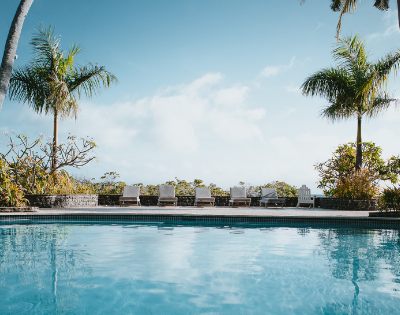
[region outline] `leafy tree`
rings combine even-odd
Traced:
[[[361,175],[355,174],[354,170],[356,162],[356,149],[357,145],[354,143],[340,145],[333,153],[333,157],[324,162],[313,165],[319,174],[318,188],[321,188],[326,196],[331,197],[348,197],[352,195],[357,188],[364,189],[359,184],[363,182],[365,188],[367,184]],[[398,175],[400,174],[399,157],[392,156],[386,163],[381,157],[382,149],[373,143],[361,142],[364,158],[364,175],[368,177],[371,187],[376,187],[375,183],[386,180],[395,183],[398,181]],[[354,184],[357,179],[360,187],[355,186],[353,190],[349,189],[350,184]],[[353,183],[350,178],[354,179]],[[354,178],[358,175],[358,179]]]
[[[9,145],[0,153],[1,169],[2,174],[1,176],[4,180],[0,181],[0,189],[7,198],[16,200],[13,195],[18,196],[18,189],[25,194],[79,193],[86,193],[90,191],[91,187],[80,183],[74,179],[64,170],[52,175],[49,173],[52,156],[49,152],[49,148],[53,145],[51,140],[43,144],[44,137],[31,141],[26,135],[18,134],[14,137],[7,135],[9,139]],[[75,137],[69,136],[67,144],[61,143],[58,148],[61,157],[59,167],[69,166],[78,168],[92,161],[95,157],[88,156],[95,146],[93,139],[82,139],[81,145]]]
[[[333,122],[339,120],[353,117],[357,118],[357,151],[355,169],[359,170],[362,166],[361,123],[364,116],[370,118],[375,116],[389,107],[392,102],[397,101],[389,96],[383,88],[386,84],[391,70],[397,70],[399,66],[400,54],[399,52],[388,54],[383,58],[372,64],[368,59],[369,55],[366,51],[364,43],[356,34],[354,37],[348,37],[339,41],[332,53],[335,59],[339,62],[339,66],[330,68],[323,69],[308,77],[301,86],[303,95],[310,96],[321,96],[327,99],[329,106],[322,110],[321,116],[325,117]]]
[[[297,196],[298,192],[298,190],[296,186],[294,186],[290,185],[285,182],[279,181],[274,181],[265,185],[260,186],[260,191],[262,187],[263,188],[276,188],[278,196],[283,197],[293,197]]]
[[[32,45],[35,55],[34,59],[27,65],[23,67],[17,67],[13,72],[10,81],[9,89],[10,93],[10,98],[28,104],[38,113],[50,114],[54,116],[54,132],[52,154],[53,157],[51,171],[52,174],[56,172],[58,163],[58,119],[73,116],[76,118],[78,107],[77,98],[80,99],[82,92],[89,98],[101,91],[102,87],[109,87],[111,83],[117,82],[117,78],[102,66],[90,63],[84,66],[79,66],[74,63],[74,57],[82,51],[82,47],[75,43],[67,53],[60,49],[60,40],[59,36],[54,35],[54,28],[50,27],[46,29],[39,25],[36,29],[36,33],[30,43]]]
[[[297,196],[298,192],[298,190],[296,186],[294,186],[290,185],[285,182],[281,181],[273,181],[267,184],[256,186],[248,185],[247,188],[245,182],[240,181],[239,185],[243,187],[246,187],[246,192],[248,197],[259,197],[261,193],[261,188],[275,188],[279,197],[293,197]]]
[[[114,172],[107,172],[102,176],[100,177],[101,181],[97,183],[92,184],[92,186],[95,192],[99,194],[122,194],[123,192],[124,187],[127,186],[125,182],[119,181],[116,180],[121,176],[118,173]]]
[[[382,193],[379,198],[378,202],[378,206],[380,211],[389,211],[391,210],[396,211],[400,211],[400,187],[386,187],[382,192]]]
[[[12,72],[14,61],[16,58],[16,52],[20,35],[23,25],[26,16],[34,0],[21,0],[20,4],[13,19],[6,42],[2,62],[0,68],[0,111],[5,98],[5,97]]]

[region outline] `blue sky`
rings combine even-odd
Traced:
[[[81,98],[78,120],[65,120],[60,123],[60,141],[64,141],[69,133],[82,137],[91,135],[99,146],[96,152],[99,159],[79,170],[69,169],[72,174],[97,179],[106,172],[116,171],[126,183],[158,184],[176,178],[191,181],[196,178],[215,183],[226,189],[242,181],[258,186],[278,179],[298,187],[305,183],[317,194],[316,183],[318,176],[312,165],[328,159],[339,144],[355,141],[356,121],[352,120],[331,124],[318,115],[327,102],[323,99],[302,97],[299,87],[307,76],[322,68],[334,65],[331,53],[335,40],[338,13],[330,12],[329,1],[307,0],[302,6],[298,0],[272,1],[203,0],[151,1],[65,1],[35,0],[26,18],[18,46],[16,65],[25,65],[32,57],[29,42],[36,25],[41,22],[55,26],[55,32],[62,36],[62,48],[67,51],[75,41],[85,47],[77,63],[98,62],[118,77],[119,83],[90,100]],[[397,25],[397,13],[395,6],[385,13],[372,7],[372,3],[362,2],[355,14],[344,16],[341,36],[358,33],[365,38],[373,60],[399,47],[400,35]],[[27,134],[34,139],[40,133],[52,136],[52,117],[35,114],[27,105],[6,100],[0,113],[0,130]],[[372,141],[382,147],[384,158],[399,154],[400,112],[391,108],[387,113],[363,122],[362,141]],[[0,16],[0,43],[4,44],[19,1],[11,0],[2,5]],[[394,96],[399,95],[398,80],[391,80],[388,88]]]

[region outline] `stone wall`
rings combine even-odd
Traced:
[[[99,195],[98,200],[98,205],[110,206],[119,205],[119,199],[120,195]],[[142,206],[157,206],[158,196],[140,195],[140,201]],[[194,206],[195,196],[177,196],[178,200],[177,205],[180,206]],[[220,206],[225,207],[229,206],[229,202],[230,196],[215,196],[215,206]],[[285,198],[285,202],[284,207],[295,207],[297,204],[297,197],[291,197],[289,198]],[[254,207],[259,206],[260,197],[251,197],[251,206]]]
[[[119,199],[120,195],[98,195],[98,205],[101,206],[112,206],[119,205]]]
[[[370,211],[377,210],[377,199],[363,200],[357,200],[337,198],[316,198],[319,199],[319,206],[324,209],[345,210],[360,210],[358,211],[366,210]]]
[[[94,194],[56,194],[52,195],[25,195],[25,197],[29,202],[30,207],[48,208],[56,208],[93,207],[98,205],[98,195]]]
[[[105,206],[115,206],[119,205],[119,199],[120,195],[87,195],[83,194],[75,195],[24,195],[27,200],[28,199],[30,207],[51,208],[93,207],[98,205]],[[354,200],[335,198],[316,198],[315,205],[316,208],[332,209],[337,210],[365,210],[372,211],[377,210],[377,202],[375,199],[369,200]],[[141,206],[157,206],[158,196],[140,195]],[[178,206],[194,206],[195,196],[177,196],[178,200]],[[226,207],[229,205],[230,196],[215,196],[215,206]],[[285,199],[284,207],[296,207],[297,203],[297,197],[289,197]],[[259,206],[260,197],[251,197],[251,206],[255,207]]]

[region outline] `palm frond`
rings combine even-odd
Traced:
[[[388,53],[388,54],[373,65],[373,76],[371,76],[371,81],[374,81],[374,85],[375,84],[379,85],[386,82],[390,73],[390,72],[394,71],[395,73],[399,70],[400,66],[400,49],[396,52]]]
[[[32,46],[35,54],[35,60],[40,63],[54,67],[54,64],[56,64],[58,59],[62,56],[62,52],[60,52],[61,41],[60,40],[60,36],[54,34],[54,28],[51,27],[51,25],[46,29],[43,24],[40,24],[35,28],[36,32],[30,42]]]
[[[335,12],[340,11],[341,9],[343,0],[332,0],[331,3],[330,8]]]
[[[345,13],[351,13],[356,11],[357,9],[357,0],[341,0],[340,3],[341,1],[340,6],[337,2],[339,1],[335,1],[335,5],[336,11],[340,11],[339,10],[341,7],[341,11],[337,26],[337,32],[336,37],[339,41],[339,35],[341,27],[341,22],[342,18]],[[331,7],[332,9],[332,4]]]
[[[11,76],[9,86],[9,97],[10,99],[19,101],[23,103],[26,103],[33,108],[35,112],[41,113],[43,109],[43,105],[46,103],[46,95],[48,95],[48,91],[44,83],[44,79],[43,74],[39,69],[33,66],[28,66],[23,68],[19,67],[14,68],[14,70]]]
[[[330,68],[328,69],[323,69],[308,77],[305,81],[301,86],[302,91],[303,95],[310,96],[320,96],[326,98],[330,102],[334,102],[338,95],[344,94],[348,94],[352,90],[351,86],[352,86],[351,78],[348,76],[347,72],[342,69],[338,68]]]
[[[374,7],[378,8],[380,10],[388,10],[389,8],[389,0],[376,0],[374,4]]]
[[[77,91],[79,99],[82,92],[89,98],[95,95],[101,91],[102,87],[108,88],[111,83],[117,83],[118,81],[116,77],[110,72],[106,70],[104,66],[100,66],[96,64],[90,64],[76,68],[75,68],[71,75],[69,79],[68,85],[71,92]]]
[[[68,52],[67,55],[67,56],[64,60],[66,68],[68,71],[72,71],[74,66],[74,57],[78,54],[82,52],[83,50],[82,46],[75,43]]]
[[[360,39],[357,34],[351,38],[350,36],[339,40],[335,46],[332,52],[334,58],[342,67],[346,68],[347,72],[352,73],[356,76],[361,75],[366,72],[370,65],[368,61],[369,55],[366,50],[364,41]]]
[[[337,120],[346,119],[347,119],[353,116],[357,116],[358,112],[353,110],[353,104],[345,103],[344,104],[341,100],[335,102],[331,102],[331,105],[321,110],[320,115],[320,116],[324,117],[333,122]]]
[[[375,95],[373,99],[370,101],[370,105],[367,110],[365,114],[369,118],[375,117],[376,115],[389,108],[389,106],[393,105],[397,106],[399,101],[396,99],[390,98],[390,97],[387,93],[383,93],[380,95]]]

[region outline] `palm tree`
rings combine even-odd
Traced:
[[[73,116],[76,118],[78,107],[77,99],[83,93],[89,98],[101,91],[101,87],[109,87],[111,83],[117,82],[117,78],[102,66],[90,63],[84,66],[74,65],[74,57],[82,51],[81,46],[74,44],[70,50],[66,53],[60,50],[60,40],[59,36],[54,35],[54,30],[51,26],[47,29],[39,25],[36,29],[37,32],[32,39],[30,43],[32,45],[35,55],[34,59],[26,66],[15,68],[10,79],[9,92],[10,99],[16,100],[26,103],[30,106],[38,113],[52,114],[54,117],[54,130],[52,154],[52,164],[50,174],[56,172],[57,160],[58,134],[58,119]]]
[[[342,18],[345,13],[352,13],[356,11],[357,9],[357,3],[362,1],[360,0],[331,0],[331,4],[330,6],[332,10],[336,12],[340,11],[340,15],[339,20],[337,26],[337,31],[336,38],[339,39],[339,34],[341,27],[341,22]],[[380,10],[388,10],[389,8],[389,0],[375,0],[374,3],[374,7],[375,7]],[[399,26],[400,28],[400,0],[397,0],[398,20]],[[301,0],[301,4],[305,2],[305,0]]]
[[[372,64],[368,59],[369,56],[365,49],[364,42],[356,35],[353,37],[348,37],[339,41],[332,53],[334,57],[339,63],[339,67],[323,69],[319,71],[307,78],[301,87],[304,96],[322,96],[328,100],[329,106],[322,110],[321,115],[332,121],[353,117],[357,117],[357,135],[356,170],[360,169],[362,165],[361,130],[362,116],[373,117],[383,110],[387,109],[395,99],[390,98],[383,88],[386,84],[391,70],[397,70],[399,66],[400,56],[399,52],[387,54],[385,57]]]
[[[2,61],[0,68],[0,111],[4,101],[13,67],[14,61],[16,58],[16,52],[20,35],[25,18],[34,0],[21,0],[20,4],[16,12],[10,28],[6,43]]]
[[[340,11],[340,15],[339,20],[337,26],[337,33],[336,37],[339,38],[339,34],[341,27],[341,20],[344,14],[347,13],[352,13],[356,11],[357,9],[357,1],[362,1],[358,0],[331,0],[331,9],[336,12]],[[375,0],[374,3],[374,7],[375,7],[380,10],[388,10],[389,8],[389,0]],[[400,0],[397,0],[398,18],[399,26],[400,28]]]

